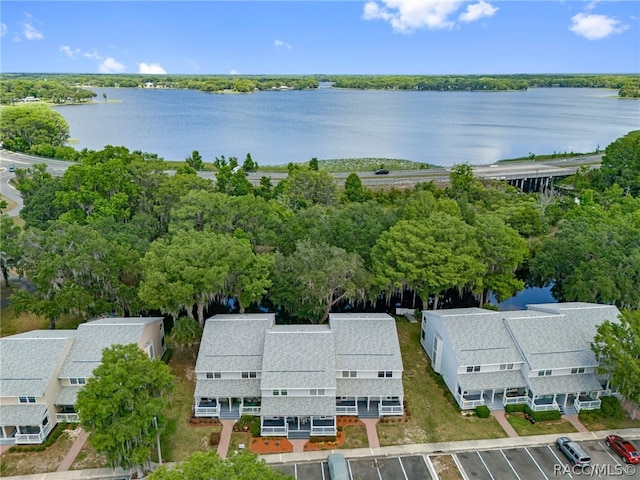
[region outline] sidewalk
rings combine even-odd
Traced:
[[[88,433],[79,427],[78,426],[79,434],[65,457],[60,464],[57,469],[58,472],[68,471],[75,460],[77,456],[85,444],[88,438]]]
[[[363,418],[359,420],[364,424],[366,428],[369,446],[371,448],[380,448],[379,438],[377,432],[377,425],[380,419],[374,418]]]
[[[491,411],[491,415],[495,418],[509,437],[518,437],[518,434],[508,421],[505,415],[504,410],[500,410],[496,411]]]
[[[229,448],[230,444],[230,440],[236,420],[219,420],[223,428],[221,434],[220,441],[218,445],[217,450],[218,455],[222,458],[226,458]]]

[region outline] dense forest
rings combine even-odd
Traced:
[[[141,88],[145,87],[190,89],[214,93],[227,92],[246,93],[260,91],[291,89],[316,89],[322,84],[331,84],[333,88],[429,91],[484,91],[523,90],[540,87],[583,87],[616,89],[621,97],[640,97],[640,75],[503,75],[485,76],[481,75],[431,76],[373,75],[314,75],[304,76],[234,75],[202,75],[64,74],[3,74],[0,78],[0,104],[14,104],[29,96],[53,103],[83,103],[97,96],[89,89],[102,87]]]
[[[202,321],[214,311],[276,311],[280,321],[323,322],[331,310],[383,310],[399,302],[411,308],[440,308],[463,296],[477,305],[485,304],[490,293],[503,300],[528,285],[552,285],[556,299],[611,303],[636,309],[640,302],[640,132],[632,132],[607,146],[600,170],[581,171],[560,188],[528,195],[502,182],[480,182],[467,163],[453,167],[447,188],[425,182],[407,190],[365,188],[356,173],[349,174],[343,189],[327,171],[319,170],[317,161],[289,165],[288,177],[274,186],[266,175],[256,188],[246,179],[246,171],[257,168],[249,154],[242,165],[236,158],[217,158],[215,182],[197,176],[197,151],[172,175],[167,175],[163,162],[155,155],[110,145],[99,151],[83,150],[61,178],[50,175],[44,164],[28,169],[16,169],[16,186],[24,198],[24,228],[18,228],[6,214],[2,214],[2,270],[15,269],[34,283],[35,292],[20,291],[11,298],[16,312],[29,311],[47,317],[52,328],[63,313],[87,318],[106,312],[128,315],[163,313],[175,318],[186,316]],[[12,141],[24,142],[19,131]]]

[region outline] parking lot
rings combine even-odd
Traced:
[[[579,441],[592,459],[591,467],[583,470],[578,467],[572,468],[568,460],[554,444],[526,447],[494,449],[453,453],[452,455],[464,480],[548,480],[564,478],[572,478],[629,479],[640,480],[640,465],[634,466],[625,464],[603,441]],[[408,455],[404,456],[375,457],[347,459],[352,480],[438,480],[433,475],[434,469],[429,455]],[[291,464],[272,464],[273,467],[293,476],[298,480],[330,480],[326,460]],[[636,446],[640,451],[640,441],[633,441]]]
[[[433,480],[427,465],[428,460],[425,456],[415,455],[416,456],[388,457],[376,457],[357,459],[347,459],[352,480]],[[294,476],[298,480],[330,480],[326,462],[311,462],[305,463],[278,465],[272,465],[277,469]]]
[[[519,448],[465,452],[454,454],[464,478],[478,480],[548,480],[556,478],[576,478],[583,477],[609,479],[609,478],[640,479],[640,466],[629,466],[623,463],[619,457],[601,441],[579,442],[591,457],[593,467],[583,470],[578,467],[573,469],[564,455],[553,445]]]

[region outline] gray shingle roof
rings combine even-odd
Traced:
[[[277,417],[280,416],[336,416],[336,410],[335,397],[298,397],[289,396],[285,397],[262,397],[261,404],[261,415]]]
[[[57,335],[19,335],[0,339],[0,393],[3,397],[32,396],[40,397],[44,395],[46,387],[50,381],[55,380],[54,375],[65,351],[73,337],[61,332],[63,336]]]
[[[576,367],[585,366],[596,366],[598,363],[591,349],[591,345],[598,326],[606,320],[617,321],[619,310],[614,306],[597,305],[572,302],[568,304],[551,304],[529,305],[529,311],[536,314],[535,319],[519,318],[511,318],[507,319],[507,325],[518,344],[529,365],[532,370]]]
[[[385,314],[330,314],[330,321],[331,329],[335,332],[336,370],[367,370],[371,371],[386,370],[392,370],[401,371],[403,368],[396,327],[394,319]]]
[[[108,318],[95,320],[79,325],[77,330],[76,339],[67,357],[59,374],[59,378],[87,378],[91,377],[93,370],[101,363],[103,350],[116,344],[127,345],[133,343],[137,345],[141,338],[146,325],[160,319],[162,317],[134,317],[130,318]]]
[[[65,386],[60,388],[61,389],[55,401],[55,405],[62,406],[66,406],[75,405],[78,393],[83,387],[81,386]]]
[[[216,315],[206,321],[195,369],[196,372],[228,371],[261,371],[265,331],[274,324],[274,314],[246,314],[244,315]]]
[[[1,411],[1,424],[4,426],[31,426],[40,425],[48,406],[40,404],[20,404],[18,405],[3,405]]]
[[[464,374],[458,374],[458,383],[462,390],[469,391],[494,389],[495,388],[522,388],[528,385],[520,370],[515,371],[483,372]]]
[[[529,380],[533,392],[537,395],[546,395],[555,394],[600,391],[602,387],[595,374],[579,374],[575,375],[552,376],[542,377],[530,377]]]
[[[205,380],[198,380],[195,390],[195,397],[213,398],[220,397],[258,397],[261,395],[260,384],[260,379],[239,379],[235,380],[215,379],[207,379]]]
[[[357,378],[341,379],[337,379],[337,386],[336,397],[377,397],[396,396],[400,397],[404,395],[402,379],[398,378],[389,378],[361,379]]]
[[[286,388],[335,388],[336,380],[334,335],[327,325],[275,325],[266,333],[265,340],[261,385],[263,389]]]
[[[514,312],[497,312],[476,308],[456,309],[427,312],[431,316],[437,316],[441,318],[460,366],[521,362],[522,360],[517,348],[503,321],[504,316]]]

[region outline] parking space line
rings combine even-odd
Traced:
[[[378,463],[378,459],[376,458],[375,457],[374,462],[375,466],[377,471],[379,480],[382,480],[382,476],[380,471]]]
[[[322,480],[325,480],[324,465],[324,463],[322,462],[320,462],[320,466],[322,475]]]
[[[518,480],[522,480],[521,479],[509,460],[506,456],[503,450],[501,449],[500,451],[505,460],[517,478]]]
[[[298,464],[294,463],[294,476],[297,480],[298,479],[297,470],[297,465]]]
[[[439,478],[431,460],[430,456],[426,455],[422,455],[423,459],[427,466],[427,468],[429,472],[434,480],[439,480]],[[461,472],[462,477],[463,475],[463,480],[464,480],[464,476]],[[452,458],[455,455],[451,455]],[[455,458],[454,461],[455,463]]]
[[[549,479],[544,472],[538,463],[535,459],[531,454],[527,448],[524,448],[524,449],[527,453],[538,469],[543,476],[546,480],[550,480]]]
[[[493,480],[495,480],[491,472],[487,466],[479,451],[476,453],[480,459],[487,472],[491,478]]]
[[[405,470],[402,462],[401,457],[398,457],[398,460],[400,464],[401,468],[402,469],[405,480],[409,480]]]
[[[469,480],[469,478],[463,466],[460,462],[457,457],[457,454],[452,454],[452,457],[457,467],[463,478],[463,480]]]
[[[555,451],[554,450],[551,446],[547,446],[547,447],[552,454],[557,460],[559,465],[564,465],[567,463],[563,463],[563,461],[557,456]],[[568,476],[571,478],[573,478],[570,472],[567,472]]]
[[[351,468],[351,465],[349,461],[347,461],[347,463],[348,465],[350,478],[354,478],[353,475]],[[324,476],[324,472],[323,470],[323,474]]]

